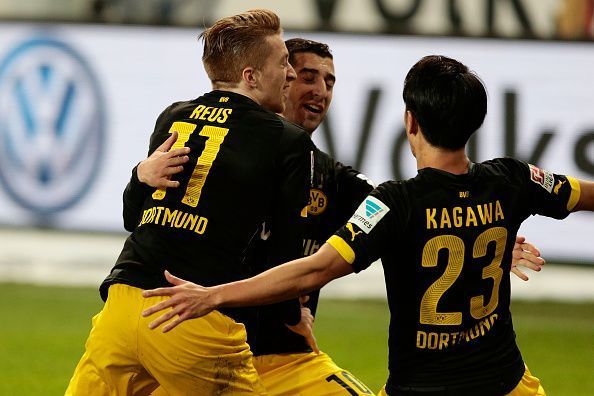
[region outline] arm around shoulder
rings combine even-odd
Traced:
[[[252,278],[228,284],[213,287],[213,297],[216,307],[234,307],[252,305],[263,305],[298,297],[314,290],[319,289],[332,280],[346,275],[353,272],[353,268],[339,253],[335,248],[326,243],[313,255],[294,260],[264,272]]]
[[[136,227],[141,219],[142,211],[142,206],[146,198],[150,193],[150,187],[139,181],[137,174],[137,167],[134,167],[132,171],[132,175],[129,182],[124,191],[123,196],[123,214],[124,226],[126,230],[132,232]]]
[[[160,302],[143,311],[142,315],[146,317],[165,311],[150,323],[150,328],[155,328],[177,316],[169,323],[162,328],[165,333],[186,320],[199,317],[207,314],[213,310],[224,307],[236,307],[269,304],[297,297],[320,288],[331,280],[354,272],[351,266],[330,244],[324,244],[316,254],[283,264],[249,279],[211,287],[205,287],[177,278],[166,272],[166,279],[175,286],[143,291],[143,296],[147,298],[155,296],[169,296],[170,298]]]

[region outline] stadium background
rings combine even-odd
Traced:
[[[549,169],[594,180],[594,85],[593,0],[334,0],[271,1],[80,0],[3,0],[0,4],[0,301],[0,394],[60,394],[82,349],[92,316],[101,304],[94,289],[112,265],[125,237],[121,220],[121,194],[133,165],[145,156],[149,135],[159,112],[172,101],[191,98],[210,88],[200,62],[201,47],[196,38],[201,28],[219,17],[257,7],[273,8],[280,16],[288,37],[301,36],[329,43],[334,53],[338,82],[328,119],[313,137],[317,144],[345,163],[352,164],[376,181],[414,175],[414,165],[401,138],[402,80],[409,67],[424,54],[438,53],[459,58],[483,77],[489,92],[489,115],[469,154],[476,160],[509,154]],[[544,271],[532,276],[528,284],[512,283],[520,345],[533,371],[541,375],[551,395],[594,395],[594,251],[592,214],[577,214],[564,223],[532,218],[522,232],[540,248],[548,263]],[[379,264],[369,271],[337,281],[326,288],[317,323],[321,347],[377,390],[385,375],[385,292]]]

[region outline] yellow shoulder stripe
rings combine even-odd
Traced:
[[[567,180],[569,181],[571,187],[571,191],[569,199],[567,203],[567,209],[568,211],[572,211],[578,202],[581,194],[581,190],[579,181],[573,177],[567,176]]]
[[[350,264],[354,264],[353,263],[355,259],[355,254],[351,246],[340,237],[336,235],[332,235],[327,241],[327,243],[334,247],[343,258],[346,261]]]

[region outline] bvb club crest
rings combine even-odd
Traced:
[[[323,213],[328,205],[328,201],[327,197],[324,192],[320,190],[315,188],[311,188],[310,191],[308,205],[308,214],[313,215],[319,215]]]

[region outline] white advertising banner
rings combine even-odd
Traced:
[[[173,101],[193,99],[211,88],[201,64],[201,44],[197,41],[198,31],[187,29],[61,25],[0,24],[0,225],[51,227],[76,230],[123,231],[121,196],[133,166],[146,156],[149,137],[159,113]],[[548,170],[594,180],[594,80],[594,44],[525,41],[310,34],[306,37],[328,43],[334,52],[337,80],[332,107],[327,122],[313,136],[317,144],[378,182],[393,178],[406,178],[415,175],[414,161],[401,134],[404,108],[401,95],[403,80],[409,68],[425,54],[442,54],[459,59],[480,75],[489,92],[489,108],[487,118],[468,152],[476,160],[507,155],[526,160]],[[531,217],[520,230],[550,259],[594,263],[594,215],[579,213],[562,222]],[[287,31],[286,38],[296,35]]]

